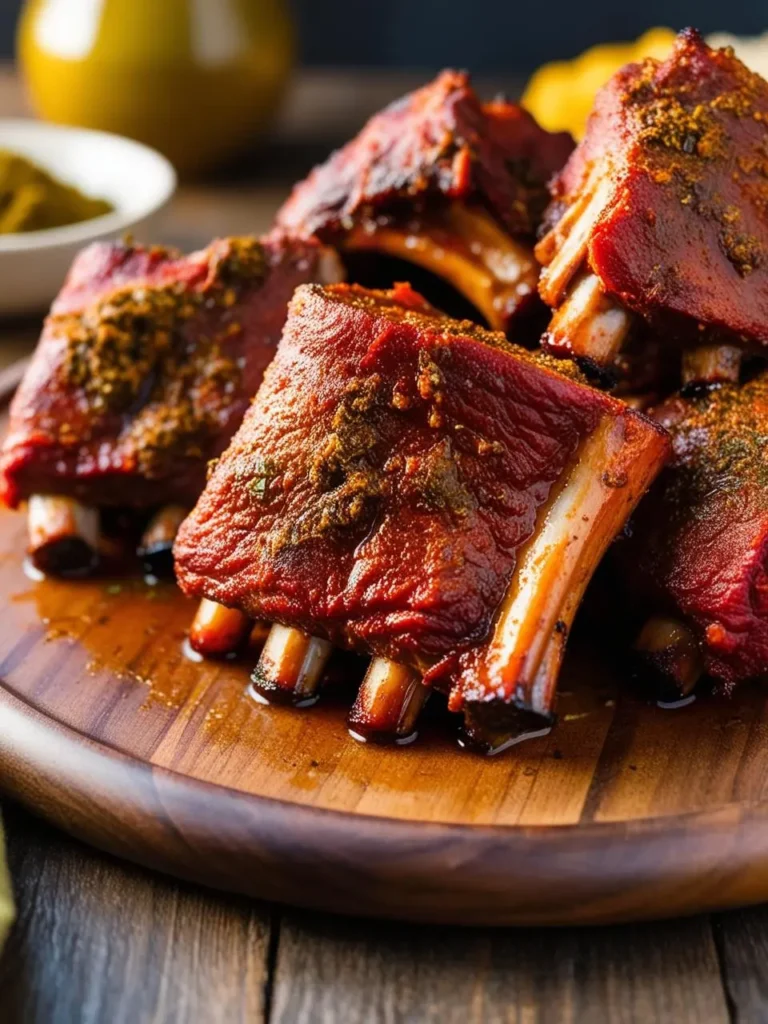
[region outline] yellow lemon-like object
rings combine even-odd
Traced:
[[[649,57],[664,59],[671,50],[676,35],[670,28],[652,28],[634,42],[601,44],[590,48],[574,60],[549,63],[537,70],[528,83],[522,102],[545,129],[552,131],[569,131],[577,140],[583,136],[587,118],[592,108],[596,92],[625,64]]]

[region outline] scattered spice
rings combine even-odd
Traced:
[[[171,459],[182,457],[202,457],[206,440],[216,428],[223,405],[228,407],[241,379],[240,365],[226,353],[226,343],[242,329],[236,318],[236,305],[242,289],[260,284],[267,272],[263,249],[255,238],[232,239],[213,253],[204,281],[195,288],[177,280],[165,286],[129,287],[118,289],[76,313],[54,314],[49,318],[48,327],[66,339],[66,348],[60,370],[68,386],[79,389],[97,417],[124,415],[129,420],[124,437],[133,447],[141,472],[151,478],[166,472]],[[205,333],[203,314],[217,308],[226,312],[217,317],[217,333]],[[202,322],[191,331],[186,328],[199,315]]]
[[[743,219],[742,209],[729,202],[710,184],[714,180],[708,164],[729,162],[732,158],[734,129],[740,132],[740,149],[752,145],[751,153],[742,152],[737,163],[741,175],[752,179],[749,183],[750,202],[768,207],[768,162],[763,139],[731,125],[733,121],[764,121],[765,82],[736,59],[731,47],[715,52],[712,59],[719,65],[723,87],[712,94],[711,78],[702,84],[697,72],[695,55],[677,54],[674,67],[650,58],[642,63],[624,91],[623,100],[639,125],[637,136],[642,164],[655,183],[676,188],[681,205],[718,223],[720,246],[739,276],[746,277],[765,259],[764,246],[758,238],[739,226]],[[740,183],[739,174],[731,175],[736,184]]]
[[[406,459],[405,476],[407,489],[411,491],[418,502],[422,502],[427,508],[446,512],[456,519],[464,518],[477,509],[477,501],[463,482],[460,467],[450,439],[446,437],[438,441],[425,453]]]
[[[331,431],[308,467],[309,481],[318,496],[298,519],[277,533],[271,544],[274,553],[287,546],[294,546],[336,530],[365,525],[370,521],[379,498],[390,484],[380,465],[384,453],[379,451],[381,441],[377,420],[387,404],[381,379],[376,373],[368,377],[350,381],[334,414]]]
[[[672,430],[676,471],[668,475],[667,494],[672,507],[684,518],[700,507],[709,508],[705,499],[714,492],[740,501],[747,481],[756,498],[768,504],[768,375],[762,374],[740,386],[727,384],[706,394],[687,400],[682,417],[676,414],[668,421],[662,416],[662,422]]]
[[[276,466],[273,460],[257,455],[254,462],[254,475],[249,480],[246,486],[250,494],[259,501],[265,501],[268,494],[269,482],[277,474]]]

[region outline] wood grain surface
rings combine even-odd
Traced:
[[[24,516],[3,512],[0,516],[0,715],[0,787],[64,827],[99,846],[182,877],[261,897],[351,913],[470,923],[601,921],[668,915],[753,902],[768,897],[768,807],[763,801],[768,763],[765,695],[759,687],[741,689],[732,701],[707,699],[673,713],[650,705],[630,693],[600,654],[577,648],[569,654],[561,685],[560,723],[551,736],[531,741],[493,759],[460,751],[448,716],[435,714],[410,748],[386,748],[355,743],[347,734],[345,718],[353,687],[331,683],[324,703],[305,711],[256,705],[247,694],[249,663],[189,662],[181,648],[194,609],[172,585],[150,586],[139,580],[32,583],[23,573]],[[343,665],[342,677],[359,681],[359,671]]]
[[[768,907],[678,921],[555,930],[454,928],[355,920],[276,908],[169,880],[87,848],[13,807],[6,816],[20,917],[0,963],[0,1019],[6,1024],[207,1024],[238,1022],[278,1024],[545,1024],[613,1022],[620,1024],[746,1024],[768,1020]]]
[[[287,912],[282,917],[275,970],[273,1019],[281,1024],[307,1024],[319,1020],[333,1022],[339,1005],[346,1008],[345,1021],[396,1020],[441,1024],[493,1024],[508,1021],[629,1021],[726,1022],[728,1017],[715,946],[706,920],[681,921],[665,926],[636,925],[628,928],[609,927],[585,933],[581,930],[543,931],[454,931],[438,937],[434,928],[420,926],[407,930],[389,923],[375,928],[360,922],[335,922],[320,916]]]
[[[9,815],[9,862],[17,887],[19,917],[0,965],[0,1019],[6,1024],[149,1024],[153,1022],[251,1022],[265,1019],[271,915],[268,908],[233,897],[221,897],[88,852],[74,842],[58,843],[52,831],[16,812]]]

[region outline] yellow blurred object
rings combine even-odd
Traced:
[[[0,148],[0,234],[31,231],[57,227],[80,222],[111,212],[114,207],[107,201],[86,196],[75,187],[62,183],[36,164],[22,156]]]
[[[110,131],[133,138],[161,150],[182,172],[195,172],[209,168],[237,151],[267,126],[275,111],[292,67],[295,35],[283,0],[29,0],[19,22],[17,46],[23,74],[36,112],[50,121]]]
[[[548,131],[570,131],[577,140],[583,136],[587,118],[592,108],[596,93],[623,64],[649,57],[664,59],[671,50],[675,34],[670,28],[652,28],[634,43],[600,44],[589,49],[572,61],[548,63],[537,70],[528,83],[522,103]]]

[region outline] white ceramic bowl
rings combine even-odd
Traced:
[[[0,235],[0,316],[45,311],[56,295],[76,253],[92,241],[116,238],[130,231],[140,241],[152,241],[152,223],[171,198],[176,188],[176,174],[171,164],[159,153],[137,142],[112,134],[21,119],[0,119],[0,147],[16,152],[32,160],[66,183],[73,185],[88,195],[108,200],[115,207],[112,212],[90,220],[62,227],[23,233]]]

